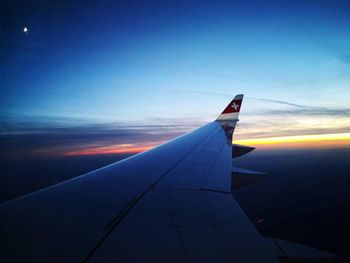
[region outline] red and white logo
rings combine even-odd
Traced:
[[[243,100],[233,100],[226,108],[222,113],[223,114],[230,113],[239,112],[242,101]]]

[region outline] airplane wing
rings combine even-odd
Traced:
[[[232,177],[232,157],[248,153],[252,148],[239,145],[232,146],[232,134],[235,128],[244,95],[237,95],[216,120],[194,131],[153,149],[67,181],[5,203],[0,206],[0,262],[280,262],[288,256],[286,252],[291,245],[286,242],[263,238],[242,210],[232,194],[234,185]],[[309,255],[331,256],[316,250],[307,250]],[[292,250],[295,256],[296,244]]]

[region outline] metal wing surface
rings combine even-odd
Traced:
[[[277,256],[283,256],[270,241],[260,235],[236,202],[231,193],[232,145],[232,135],[237,121],[243,95],[237,95],[217,120],[194,131],[151,150],[126,159],[65,182],[5,203],[0,206],[1,262],[280,262]]]

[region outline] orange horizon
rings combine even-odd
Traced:
[[[350,133],[339,133],[337,134],[324,134],[304,135],[288,136],[274,137],[234,140],[234,143],[239,144],[256,147],[262,149],[276,149],[289,148],[293,149],[298,148],[343,148],[350,147]],[[92,155],[115,154],[134,154],[149,150],[159,145],[164,142],[158,142],[145,145],[123,144],[100,147],[69,151],[63,153],[63,156],[73,156]]]
[[[75,151],[71,151],[63,153],[63,156],[73,156],[92,155],[96,155],[101,154],[99,155],[106,154],[126,154],[131,153],[129,154],[134,154],[146,151],[151,149],[155,147],[156,146],[143,146],[141,147],[132,147],[134,148],[129,147],[125,148],[109,149],[104,149],[104,147],[100,148],[91,148],[84,150]]]
[[[334,134],[323,134],[303,135],[287,136],[273,137],[263,138],[247,139],[243,139],[235,140],[234,143],[250,146],[254,146],[265,149],[284,148],[339,148],[350,147],[350,133],[336,133]]]

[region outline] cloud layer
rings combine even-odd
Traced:
[[[75,125],[68,122],[64,124],[61,122],[47,122],[43,123],[33,122],[17,123],[15,124],[2,122],[2,132],[0,136],[1,140],[1,148],[0,152],[2,156],[15,156],[20,157],[24,155],[68,155],[91,154],[116,153],[133,153],[142,151],[155,146],[180,135],[193,128],[193,126],[187,125],[170,124],[164,125],[140,125],[116,123],[90,123]]]
[[[204,118],[190,118],[148,119],[138,122],[98,122],[90,120],[67,118],[53,118],[43,117],[18,119],[14,120],[8,119],[0,122],[0,152],[1,156],[11,156],[16,158],[28,155],[53,156],[131,153],[135,153],[149,149],[194,129],[209,121]],[[345,133],[350,132],[350,123],[348,119],[350,108],[328,108],[270,99],[247,97],[248,101],[263,101],[265,108],[260,111],[243,113],[235,133],[235,140],[241,140],[287,136]]]

